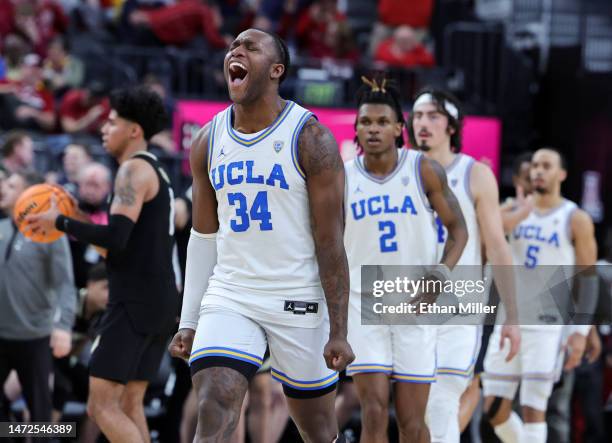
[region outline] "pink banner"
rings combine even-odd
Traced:
[[[463,147],[462,151],[489,165],[498,177],[499,171],[501,136],[501,122],[496,118],[472,116],[467,116],[463,131]],[[174,119],[175,139],[181,141],[179,145],[181,150],[188,150],[195,135],[202,125],[211,120],[214,115],[227,107],[229,103],[219,102],[189,101],[178,101]],[[319,119],[322,123],[329,127],[338,142],[343,158],[347,159],[353,157],[355,152],[354,133],[355,110],[322,108],[309,108]]]

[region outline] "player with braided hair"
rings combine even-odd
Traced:
[[[435,346],[433,329],[424,326],[389,324],[384,316],[380,325],[362,325],[362,308],[365,316],[371,313],[361,302],[361,265],[416,265],[431,266],[437,263],[436,245],[437,241],[433,211],[441,215],[442,222],[454,238],[454,243],[449,242],[439,266],[447,270],[455,265],[467,240],[465,223],[457,201],[448,187],[444,169],[417,151],[405,149],[403,136],[404,120],[399,93],[393,82],[385,78],[376,77],[372,79],[363,78],[364,84],[358,93],[358,113],[355,125],[357,143],[364,154],[346,164],[345,210],[346,220],[344,241],[349,263],[351,286],[349,305],[348,337],[357,359],[347,367],[347,375],[353,376],[362,408],[362,442],[387,442],[388,408],[391,386],[394,390],[396,413],[401,442],[430,442],[429,433],[424,419],[430,386],[435,377]]]

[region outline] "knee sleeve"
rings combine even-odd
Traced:
[[[523,434],[525,441],[532,443],[546,443],[547,439],[547,424],[544,422],[540,423],[530,423],[524,424],[523,429]]]
[[[431,441],[435,443],[458,443],[460,438],[459,425],[459,410],[460,398],[470,380],[462,377],[443,375],[437,377],[436,383],[432,384],[428,401],[427,410],[427,421],[431,436]]]
[[[532,440],[523,438],[525,437],[524,430],[524,426],[519,416],[513,411],[512,411],[508,420],[494,428],[495,433],[503,443],[521,443],[524,441],[531,442]]]

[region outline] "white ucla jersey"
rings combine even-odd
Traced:
[[[420,171],[422,154],[413,150],[399,149],[397,166],[394,171],[384,178],[378,178],[368,173],[364,166],[364,157],[360,156],[346,163],[345,214],[345,228],[344,241],[350,270],[351,290],[354,294],[361,291],[361,265],[431,265],[436,263],[436,228],[434,216],[423,190]]]
[[[557,268],[557,266],[573,266],[575,262],[575,251],[571,234],[571,219],[573,212],[578,208],[575,203],[564,199],[559,206],[545,213],[541,213],[535,209],[521,222],[514,229],[509,239],[514,264],[517,268],[517,277],[516,281],[519,313],[521,317],[521,322],[527,329],[557,328],[557,326],[533,325],[541,320],[541,313],[554,313],[556,304],[554,295],[543,288],[553,288],[558,291],[562,288],[568,288],[572,286],[570,268]],[[551,323],[561,322],[561,316],[550,319]],[[539,297],[534,297],[534,292],[544,294]],[[570,284],[559,285],[564,279]]]
[[[209,141],[209,177],[216,194],[219,229],[217,236],[217,261],[205,298],[205,303],[218,303],[218,297],[232,300],[250,308],[276,311],[286,300],[322,300],[323,296],[310,221],[310,213],[305,178],[297,157],[297,142],[300,131],[313,113],[288,100],[283,110],[268,128],[253,134],[242,134],[234,129],[232,105],[212,119]]]
[[[540,213],[534,208],[528,217],[517,225],[510,236],[510,242],[514,264],[528,268],[533,268],[539,265],[575,265],[575,251],[571,236],[571,214],[578,208],[575,203],[564,199],[560,205],[546,213]]]
[[[468,239],[462,254],[457,265],[482,265],[482,250],[480,233],[476,210],[470,187],[470,180],[471,172],[476,160],[470,156],[459,153],[455,158],[451,164],[446,168],[446,172],[448,185],[456,197],[459,204],[465,220],[468,233]],[[439,218],[437,218],[438,234],[438,244],[439,258],[442,257],[448,234],[446,229],[442,224]]]

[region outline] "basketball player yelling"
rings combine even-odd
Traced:
[[[510,339],[510,352],[506,358],[510,359],[517,353],[520,339],[519,330],[516,324],[516,309],[513,297],[513,278],[508,273],[512,260],[509,248],[504,236],[498,198],[498,187],[493,173],[487,166],[460,152],[461,146],[461,132],[463,116],[458,101],[445,91],[426,89],[417,95],[410,118],[409,129],[412,144],[428,158],[435,160],[444,167],[453,193],[455,194],[465,218],[469,236],[467,244],[457,265],[471,265],[475,269],[469,274],[475,279],[482,279],[482,242],[488,259],[492,265],[508,265],[505,269],[497,268],[498,273],[494,277],[506,280],[500,289],[500,295],[509,312],[508,320],[502,331],[502,337]],[[437,379],[431,390],[428,406],[427,419],[433,442],[459,443],[459,413],[460,397],[470,382],[480,343],[480,328],[476,325],[443,325],[436,328]],[[448,241],[445,230],[441,226],[438,240],[441,245]]]
[[[265,350],[269,346],[273,378],[282,383],[292,417],[305,441],[325,443],[344,440],[338,434],[334,411],[335,391],[338,375],[355,357],[347,341],[348,269],[343,242],[343,214],[344,168],[334,137],[309,111],[279,96],[279,87],[289,69],[289,54],[283,40],[265,32],[249,29],[235,38],[225,57],[224,72],[233,104],[218,114],[200,132],[193,143],[190,160],[193,177],[193,229],[188,248],[185,291],[180,327],[169,348],[174,356],[188,357],[199,404],[196,442],[227,441],[237,424],[248,383],[261,365]]]

